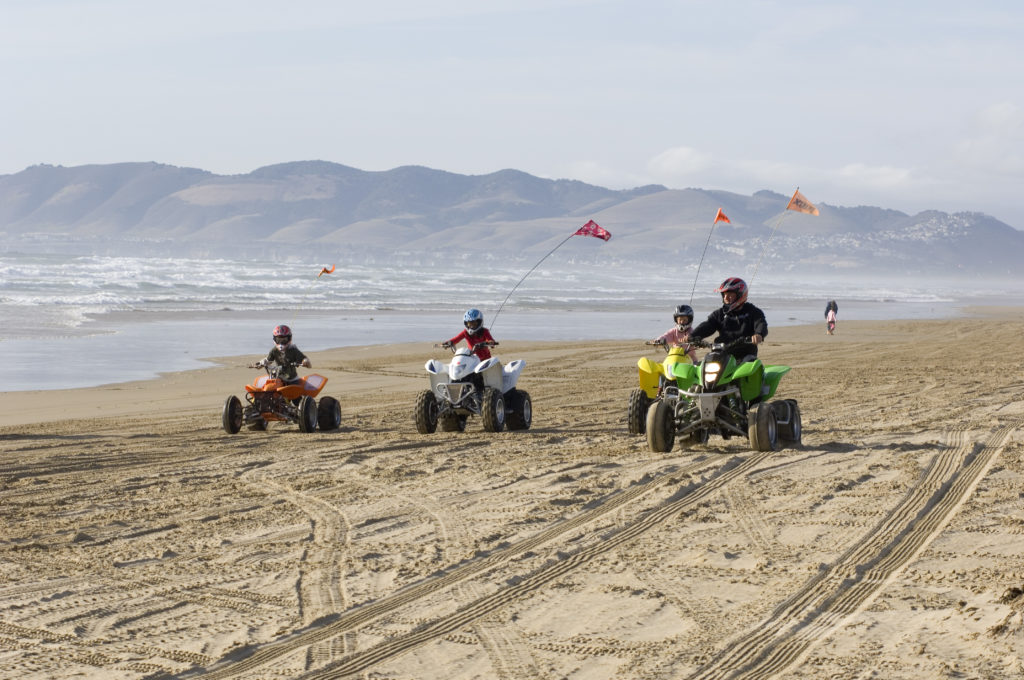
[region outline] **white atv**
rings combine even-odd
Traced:
[[[422,434],[434,433],[439,423],[443,431],[464,431],[468,415],[479,415],[482,419],[484,431],[499,432],[507,425],[509,430],[528,430],[532,421],[532,403],[528,392],[516,388],[516,384],[525,364],[524,360],[516,359],[503,366],[496,356],[482,361],[467,347],[456,349],[452,361],[447,364],[434,358],[426,362],[425,367],[429,375],[431,388],[418,394],[414,409],[414,419],[417,431]]]

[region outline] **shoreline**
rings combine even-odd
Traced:
[[[161,372],[153,377],[78,387],[0,392],[0,428],[62,420],[135,416],[151,412],[155,406],[179,413],[219,414],[223,399],[230,394],[244,394],[244,386],[258,373],[246,366],[264,353],[256,354],[234,354],[205,357],[201,367]],[[325,374],[331,383],[324,393],[354,394],[360,390],[375,389],[374,374],[353,375],[346,367],[353,362],[369,362],[380,367],[380,384],[393,385],[395,381],[389,361],[410,363],[411,390],[420,380],[426,385],[426,375],[421,366],[431,357],[448,361],[449,353],[435,348],[429,340],[415,342],[340,346],[322,350],[304,350],[313,361],[311,372]],[[560,347],[578,348],[592,346],[635,347],[636,358],[643,356],[658,357],[657,351],[643,345],[644,336],[578,340],[502,340],[497,356],[511,360],[516,352],[548,354]],[[947,326],[948,319],[840,320],[835,335],[828,339],[839,345],[905,333],[931,325]],[[824,333],[822,324],[773,325],[760,356],[770,364],[772,349],[784,347],[788,343],[815,340]],[[981,323],[997,320],[1018,321],[1024,319],[1024,306],[981,306],[964,309],[964,319],[975,319]],[[529,367],[523,378],[529,381]]]
[[[0,346],[20,359],[7,369],[4,391],[61,390],[143,380],[165,373],[204,368],[209,362],[205,357],[241,355],[264,356],[269,348],[269,329],[281,322],[293,326],[297,345],[306,353],[338,348],[414,342],[436,342],[454,335],[460,328],[461,314],[450,312],[416,312],[384,310],[339,314],[310,309],[302,310],[239,312],[120,312],[102,319],[103,326],[94,326],[89,333],[53,337],[1,341]],[[668,313],[659,306],[638,309],[526,311],[506,308],[494,324],[484,320],[499,340],[571,341],[656,336],[671,325]],[[984,307],[966,299],[960,303],[841,303],[839,321],[962,318]],[[761,304],[772,328],[819,323],[822,315],[817,305],[769,300]],[[698,307],[698,320],[707,314]]]

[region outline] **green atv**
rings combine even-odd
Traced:
[[[649,447],[653,452],[669,452],[678,437],[682,448],[707,442],[709,435],[714,434],[728,440],[734,436],[748,437],[752,448],[758,451],[778,450],[786,442],[800,444],[802,431],[799,407],[795,399],[771,401],[782,377],[791,369],[787,366],[763,364],[759,358],[738,363],[728,350],[740,341],[731,344],[692,342],[695,346],[710,349],[699,364],[677,363],[671,367],[676,384],[663,389],[661,398],[650,405],[646,417],[646,430]]]

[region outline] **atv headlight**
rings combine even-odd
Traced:
[[[717,362],[709,362],[704,365],[704,370],[703,374],[705,383],[714,383],[718,379],[721,368],[721,364]]]

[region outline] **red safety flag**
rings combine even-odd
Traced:
[[[723,212],[721,208],[718,209],[713,225],[718,223],[716,222],[723,221],[731,224],[730,220]]]
[[[332,264],[329,269],[326,267],[322,268],[322,269],[318,275],[318,278],[324,274],[330,274],[334,272],[335,270],[335,265]]]
[[[818,208],[811,203],[797,189],[786,208],[787,210],[791,210],[816,216],[820,214]]]
[[[579,235],[592,236],[607,241],[611,238],[611,234],[606,230],[601,227],[591,219],[584,225],[576,231],[573,235]]]

